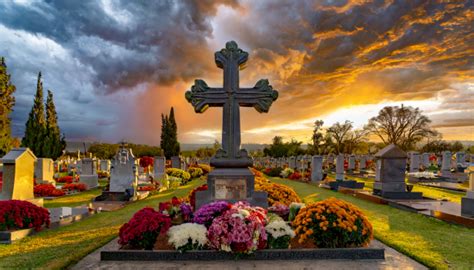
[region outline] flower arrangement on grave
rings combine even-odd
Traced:
[[[65,195],[65,193],[63,190],[57,189],[56,188],[56,187],[51,184],[39,184],[34,186],[34,195],[37,197],[56,197]]]
[[[71,183],[76,182],[80,179],[76,176],[72,176],[66,175],[68,176],[63,176],[58,178],[58,179],[54,180],[58,183]]]
[[[298,214],[301,209],[305,207],[305,205],[304,203],[300,203],[292,202],[289,206],[289,215],[288,219],[290,222],[293,221]]]
[[[279,177],[281,174],[283,170],[282,168],[278,167],[276,168],[266,168],[264,171],[265,174],[271,177]]]
[[[168,234],[168,243],[173,246],[177,250],[183,252],[191,250],[200,250],[205,249],[208,243],[207,236],[207,229],[204,225],[193,223],[184,223],[184,224],[173,226],[169,229]]]
[[[108,178],[110,176],[109,172],[105,171],[98,171],[98,178],[100,179],[104,178]]]
[[[281,177],[283,178],[287,178],[294,173],[294,170],[290,168],[285,168],[280,174]]]
[[[214,202],[204,205],[196,211],[195,210],[193,221],[194,223],[201,224],[208,228],[210,227],[214,219],[218,217],[223,213],[231,208],[231,204],[227,202],[223,201],[216,201],[218,202]]]
[[[344,201],[333,198],[324,200],[308,205],[300,210],[292,224],[295,229],[295,232],[298,238],[298,243],[302,244],[307,241],[312,241],[318,248],[336,248],[359,247],[368,245],[373,236],[372,227],[370,223],[362,212],[355,206]]]
[[[284,220],[288,220],[289,214],[289,208],[287,205],[280,203],[275,203],[274,205],[269,207],[268,210],[269,213],[272,213],[277,215],[283,219]]]
[[[204,171],[201,168],[197,167],[190,167],[188,168],[188,172],[191,176],[191,179],[193,179],[201,176],[204,175]]]
[[[272,206],[279,203],[289,206],[292,202],[301,202],[300,198],[294,190],[288,186],[274,183],[268,183],[260,185],[255,185],[255,190],[260,191],[264,191],[268,193],[268,205]]]
[[[186,199],[187,202],[191,205],[193,209],[197,209],[195,208],[196,196],[196,192],[201,191],[207,190],[208,188],[207,184],[205,184],[203,185],[198,187],[191,190]]]
[[[267,235],[268,247],[271,249],[285,249],[289,248],[290,244],[290,240],[295,237],[295,233],[289,225],[281,217],[277,216],[279,218],[270,219],[269,223],[267,224],[265,228]]]
[[[187,172],[183,170],[175,168],[167,168],[166,170],[166,174],[169,176],[179,178],[181,179],[182,183],[183,184],[187,183],[191,178],[191,175]]]
[[[214,219],[207,233],[211,248],[221,251],[231,252],[241,254],[249,254],[256,250],[265,248],[267,239],[265,228],[266,222],[266,210],[259,207],[251,207],[246,203],[242,202],[238,202],[220,216]]]
[[[123,246],[128,245],[139,248],[151,250],[155,244],[157,237],[161,234],[165,234],[171,226],[171,220],[170,216],[161,213],[149,207],[147,207],[140,210],[136,213],[134,215],[130,221],[122,226],[119,231],[119,244]]]
[[[263,173],[257,169],[255,168],[250,168],[251,172],[253,173],[255,177],[264,177]]]
[[[37,206],[27,201],[15,200],[7,200],[5,201],[0,201],[0,231],[15,229],[22,229],[33,228],[37,231],[41,230],[43,226],[49,227],[50,223],[50,216],[49,211],[45,208]]]
[[[304,176],[300,173],[296,171],[294,172],[288,176],[288,179],[293,180],[301,180],[303,177]]]
[[[148,167],[149,169],[152,165],[153,166],[154,159],[153,157],[145,156],[140,158],[139,163],[140,167],[144,168],[145,172],[148,172]]]
[[[137,188],[138,191],[155,191],[157,189],[155,185],[147,184],[149,185],[139,185]]]
[[[172,220],[172,224],[180,224],[191,221],[193,216],[193,213],[191,205],[176,197],[172,197],[171,201],[165,202],[160,202],[158,207],[161,214],[168,215]]]
[[[79,192],[84,191],[87,189],[87,185],[83,183],[69,183],[62,186],[62,190],[72,192],[70,191],[75,191]]]
[[[197,168],[198,167],[202,169],[204,174],[209,174],[207,173],[211,172],[212,168],[210,165],[204,164],[197,164]]]

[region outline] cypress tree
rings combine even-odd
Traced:
[[[180,145],[178,141],[177,134],[177,125],[174,114],[174,108],[172,107],[171,106],[169,119],[170,127],[170,137],[171,151],[173,156],[178,156],[180,152]]]
[[[177,139],[177,126],[174,115],[174,110],[172,106],[169,116],[162,114],[161,118],[162,118],[161,134],[160,139],[161,137],[160,146],[168,160],[173,156],[178,156],[180,151],[180,147],[179,143]]]
[[[29,117],[26,123],[25,135],[22,140],[22,146],[30,148],[37,157],[45,157],[45,154],[43,152],[43,140],[45,135],[46,127],[45,114],[43,100],[43,87],[41,79],[41,72],[39,72],[37,82],[37,90],[34,99],[34,103],[32,108],[29,114]]]
[[[46,130],[44,139],[43,150],[44,155],[53,159],[56,159],[61,156],[62,152],[66,146],[64,136],[61,137],[60,132],[58,125],[57,115],[53,99],[52,91],[48,90],[46,105]]]
[[[13,95],[16,89],[14,85],[10,82],[10,76],[7,72],[7,68],[4,57],[1,57],[0,62],[0,157],[4,156],[11,148],[12,145],[11,130],[9,115],[15,103],[15,99]]]

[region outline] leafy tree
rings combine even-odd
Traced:
[[[450,146],[450,151],[453,152],[459,152],[463,150],[464,149],[464,145],[460,142],[458,141],[453,142]]]
[[[350,140],[351,132],[353,125],[352,127],[352,122],[351,122],[347,120],[342,124],[338,122],[334,124],[329,128],[328,128],[327,132],[332,139],[334,139],[335,143],[335,149],[337,154],[342,153],[344,150],[344,142]]]
[[[43,144],[43,152],[45,156],[54,159],[56,159],[62,155],[62,153],[66,146],[64,135],[61,137],[60,130],[58,124],[57,115],[53,99],[52,91],[48,90],[46,105],[46,127],[44,139]]]
[[[16,89],[14,85],[10,82],[10,76],[7,72],[7,68],[4,57],[1,57],[0,62],[0,157],[4,156],[11,148],[12,146],[11,130],[9,114],[10,114],[15,103],[15,99],[13,95]]]
[[[34,153],[38,157],[45,157],[45,153],[43,151],[43,141],[46,131],[46,124],[44,107],[43,100],[43,87],[41,79],[41,72],[39,72],[37,82],[37,88],[36,93],[34,99],[34,103],[29,115],[26,125],[25,135],[22,140],[22,146],[30,148]]]
[[[163,149],[165,155],[168,159],[174,156],[178,156],[180,152],[180,145],[177,138],[177,125],[175,119],[174,112],[174,108],[172,107],[169,115],[162,115],[162,122],[160,147]]]
[[[97,143],[91,145],[90,146],[87,151],[91,153],[95,156],[101,159],[112,159],[115,155],[118,150],[119,146],[118,144]]]
[[[425,138],[438,135],[438,133],[429,126],[431,120],[427,117],[421,114],[420,108],[406,107],[402,104],[401,107],[395,106],[388,106],[383,108],[376,117],[371,118],[365,128],[368,132],[377,136],[386,144],[395,144],[404,150],[412,150],[418,142]]]
[[[275,136],[272,143],[269,147],[265,147],[263,151],[264,154],[268,156],[277,157],[294,156],[303,154],[306,152],[301,147],[302,142],[297,141],[293,139],[290,142],[284,143],[282,137],[280,136]]]
[[[312,140],[312,143],[310,147],[312,153],[315,154],[321,155],[323,153],[324,149],[324,145],[325,141],[324,140],[324,136],[322,132],[322,127],[324,123],[322,120],[316,120],[314,124],[313,132],[311,140]]]

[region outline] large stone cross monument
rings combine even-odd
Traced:
[[[266,194],[254,192],[254,178],[248,167],[253,165],[253,161],[245,149],[240,149],[241,142],[240,127],[240,107],[254,107],[259,113],[268,112],[272,103],[278,98],[278,92],[274,90],[266,79],[259,80],[253,88],[239,88],[239,69],[243,68],[248,59],[248,53],[239,48],[235,41],[226,42],[226,47],[215,53],[215,64],[224,71],[224,88],[211,88],[202,80],[196,80],[190,91],[186,91],[186,98],[193,106],[197,113],[202,113],[209,107],[223,107],[222,134],[222,147],[211,160],[210,165],[216,168],[208,176],[208,191],[199,192],[196,196],[196,207],[212,201],[221,200],[235,201],[242,200],[248,200],[251,204],[265,206],[266,202]]]

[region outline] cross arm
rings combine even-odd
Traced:
[[[253,88],[241,88],[237,93],[236,97],[240,106],[247,107],[253,107],[260,113],[264,112],[268,112],[272,104],[278,97],[278,92],[272,88],[267,79],[260,79]]]
[[[191,103],[194,108],[196,113],[202,113],[209,107],[220,107],[227,102],[227,96],[225,91],[221,88],[210,88],[204,80],[195,80],[195,84],[191,88],[191,90],[186,92],[185,96],[188,102]]]

